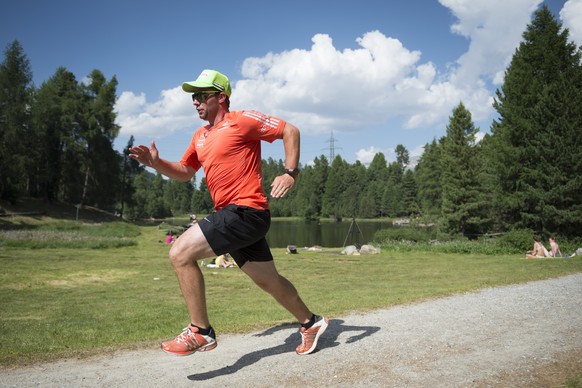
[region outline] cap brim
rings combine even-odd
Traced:
[[[220,91],[212,85],[203,84],[195,82],[185,82],[182,84],[182,88],[185,92],[192,93],[204,91],[210,91],[215,90]]]

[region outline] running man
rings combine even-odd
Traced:
[[[231,91],[230,82],[226,76],[214,70],[204,70],[195,81],[183,83],[182,90],[192,94],[193,104],[200,118],[209,123],[196,131],[188,148],[179,162],[171,162],[160,158],[154,140],[150,146],[140,145],[130,149],[132,158],[170,178],[181,181],[189,181],[199,168],[203,168],[216,211],[188,228],[173,244],[169,255],[189,312],[190,324],[173,340],[162,343],[162,348],[165,352],[178,355],[188,355],[217,348],[216,335],[210,323],[206,307],[205,284],[198,260],[229,253],[243,272],[294,316],[300,324],[301,343],[296,349],[297,354],[304,355],[314,351],[320,336],[328,327],[328,320],[311,312],[302,300],[293,284],[278,273],[269,247],[265,238],[270,226],[270,216],[267,197],[262,189],[261,152],[261,140],[271,142],[282,138],[285,154],[285,169],[272,182],[270,196],[283,199],[292,188],[299,173],[300,134],[298,128],[281,119],[254,111],[229,111]]]

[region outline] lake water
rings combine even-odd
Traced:
[[[324,222],[297,220],[290,221],[273,219],[271,225],[269,232],[266,238],[272,248],[283,248],[289,245],[294,245],[299,248],[317,245],[324,247],[343,247],[345,241],[345,245],[360,244],[366,244],[370,242],[375,232],[380,229],[391,228],[393,227],[391,222],[361,221],[344,220],[343,222]]]

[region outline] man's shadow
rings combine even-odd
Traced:
[[[285,353],[294,352],[300,338],[298,332],[294,332],[285,339],[284,343],[274,347],[258,350],[244,355],[233,364],[211,371],[189,375],[188,379],[194,381],[201,381],[235,373],[243,368],[251,365],[266,357]],[[354,326],[344,325],[345,321],[332,319],[325,333],[319,338],[318,345],[316,352],[341,345],[337,340],[340,333],[345,332],[361,332],[358,334],[350,337],[346,340],[346,344],[350,344],[372,335],[381,329],[375,326]],[[283,325],[270,328],[261,333],[254,335],[258,337],[267,336],[282,330],[288,330],[291,325]]]

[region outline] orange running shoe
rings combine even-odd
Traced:
[[[328,326],[328,319],[322,317],[318,317],[321,318],[312,325],[309,329],[302,327],[300,331],[302,341],[300,345],[296,348],[296,353],[300,355],[306,355],[312,353],[316,348],[319,337],[324,333]]]
[[[211,327],[209,335],[203,335],[199,334],[199,328],[190,325],[185,328],[181,334],[171,341],[163,342],[161,346],[162,350],[170,354],[185,356],[190,355],[198,351],[200,352],[212,350],[217,347],[214,330]]]

